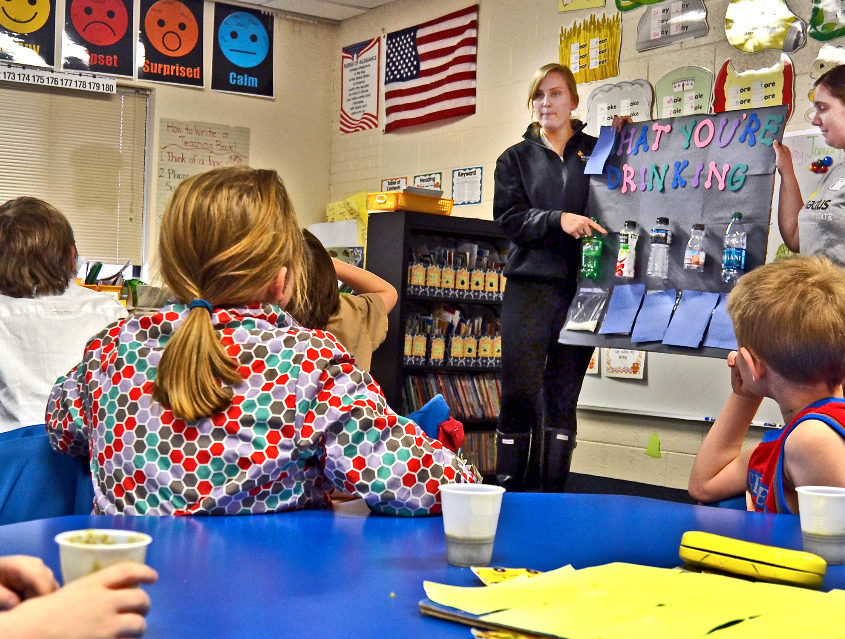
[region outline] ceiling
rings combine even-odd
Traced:
[[[329,22],[336,23],[362,14],[372,9],[389,3],[394,0],[244,0],[251,4],[256,4],[277,10],[287,14]]]

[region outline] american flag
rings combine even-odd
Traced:
[[[409,126],[475,113],[477,52],[478,4],[431,21],[386,35],[385,99],[386,132]]]

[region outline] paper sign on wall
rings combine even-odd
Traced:
[[[452,198],[454,201],[454,205],[468,205],[481,203],[482,187],[482,167],[471,167],[454,169],[452,173]]]
[[[809,23],[809,35],[818,41],[827,41],[845,35],[845,6],[841,0],[813,0],[813,7]]]
[[[435,172],[423,174],[413,176],[413,186],[435,190],[442,190],[442,172]]]
[[[385,178],[381,180],[381,192],[401,191],[408,186],[408,178],[405,176],[399,177]]]
[[[591,8],[599,8],[605,6],[605,0],[558,0],[558,11],[561,12],[573,11]]]
[[[690,66],[676,69],[663,76],[655,85],[656,101],[658,117],[664,118],[701,113],[709,113],[714,81],[714,77],[711,72],[703,68]]]
[[[640,52],[671,45],[684,40],[706,36],[709,30],[706,19],[707,15],[703,0],[673,0],[647,8],[641,17],[638,24],[636,49]]]
[[[725,30],[728,41],[739,50],[748,53],[769,49],[782,50],[786,52],[794,52],[806,43],[806,24],[791,11],[783,0],[731,0],[726,11],[725,20]]]
[[[56,4],[49,0],[38,2],[21,1],[14,3],[5,2],[0,14],[0,60],[26,65],[43,67],[55,65],[55,26]]]
[[[603,85],[592,91],[587,102],[587,123],[586,132],[597,137],[601,127],[612,123],[614,115],[630,116],[633,121],[641,121],[651,119],[652,115],[653,89],[645,79],[639,79],[632,82],[623,82]]]
[[[791,116],[793,105],[794,70],[790,59],[786,54],[782,54],[780,62],[768,68],[750,70],[740,73],[736,72],[730,60],[726,60],[718,72],[715,79],[713,109],[715,113],[766,106],[785,105],[789,107],[787,119]]]
[[[561,27],[559,51],[559,62],[569,67],[573,73],[576,83],[594,82],[618,75],[618,61],[621,38],[621,14],[617,13],[611,18],[604,14],[597,18],[595,14],[583,21],[574,23],[570,28]]]
[[[379,96],[380,37],[342,48],[341,64],[342,68],[341,86],[340,133],[350,133],[378,127]]]
[[[637,379],[643,379],[645,367],[645,359],[646,355],[645,351],[625,349],[607,348],[602,348],[602,376],[607,377]]]
[[[245,127],[231,127],[220,124],[180,121],[161,117],[159,127],[159,149],[156,199],[158,219],[160,219],[166,204],[178,184],[186,178],[216,167],[227,166],[245,166],[249,164],[250,129]]]

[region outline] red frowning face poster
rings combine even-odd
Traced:
[[[134,72],[133,57],[134,40],[132,29],[134,18],[134,4],[132,0],[65,0],[65,23],[62,56],[62,68],[102,73],[132,77]]]

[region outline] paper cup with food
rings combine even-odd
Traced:
[[[60,563],[63,580],[65,584],[116,563],[127,561],[145,563],[147,547],[153,539],[145,533],[129,530],[107,529],[83,529],[68,531],[58,534],[55,538],[60,550]]]

